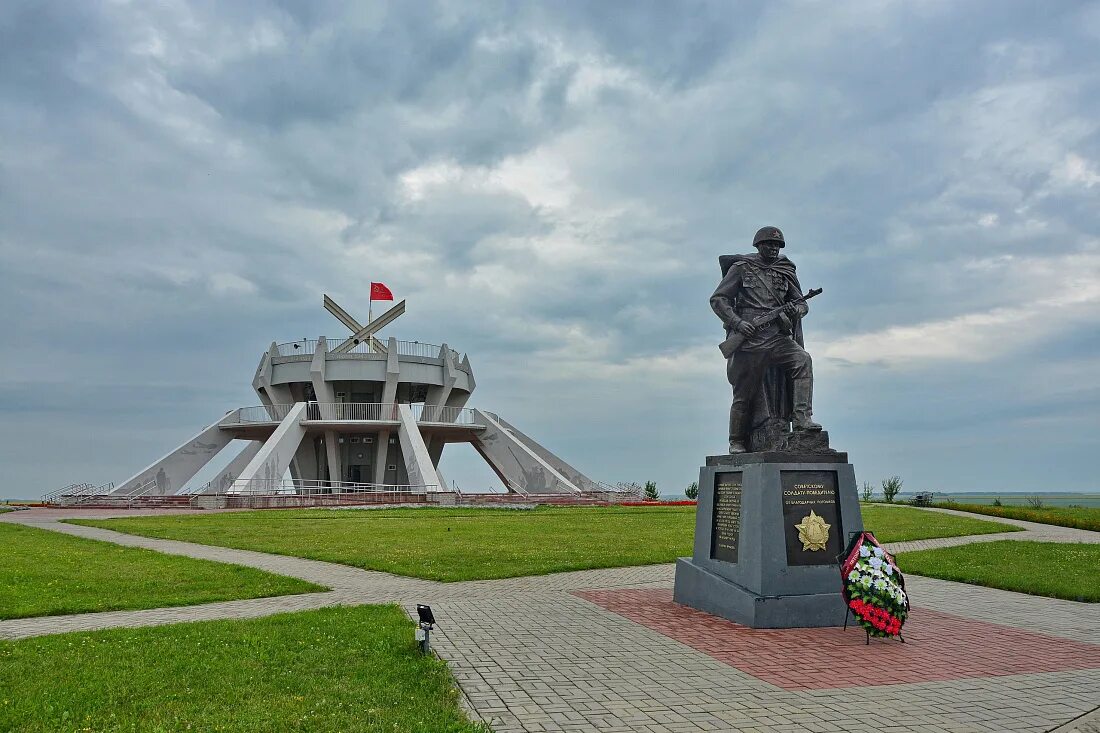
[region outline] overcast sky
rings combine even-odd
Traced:
[[[347,333],[321,306],[323,292],[364,318],[370,280],[384,281],[409,308],[389,332],[400,338],[448,344],[470,356],[479,385],[470,403],[499,413],[595,479],[657,481],[664,493],[678,493],[695,478],[705,455],[725,451],[729,390],[717,344],[723,333],[707,302],[719,278],[717,255],[747,251],[760,225],[782,227],[804,287],[824,287],[804,325],[817,376],[816,417],[854,464],[861,483],[899,474],[911,490],[1100,490],[1094,463],[1100,435],[1100,4],[1070,2],[645,2],[445,3],[211,2],[105,3],[8,0],[0,4],[0,420],[1,496],[32,497],[68,482],[122,480],[233,407],[258,403],[249,382],[269,342]],[[444,453],[444,474],[469,490],[497,482],[468,445]]]

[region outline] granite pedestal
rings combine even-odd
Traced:
[[[753,628],[779,628],[837,626],[844,624],[846,609],[842,596],[838,560],[850,536],[863,530],[853,467],[844,453],[801,454],[772,452],[707,457],[707,465],[701,469],[693,557],[677,560],[673,600]]]

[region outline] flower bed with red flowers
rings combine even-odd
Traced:
[[[851,542],[847,558],[841,569],[844,599],[854,616],[870,635],[884,637],[899,635],[909,611],[909,599],[904,588],[904,579],[893,557],[886,552],[871,532],[863,532]]]
[[[665,501],[656,500],[658,501],[642,501],[622,502],[618,504],[621,506],[634,507],[677,506],[693,506],[697,505],[697,501],[691,500]]]

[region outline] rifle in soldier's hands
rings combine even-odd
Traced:
[[[778,318],[792,306],[801,303],[822,293],[822,288],[812,289],[804,295],[767,312],[750,321],[754,331]],[[736,331],[719,345],[720,351],[726,359],[730,358],[734,353],[745,341],[749,334]]]

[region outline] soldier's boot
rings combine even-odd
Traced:
[[[746,432],[748,420],[748,415],[736,402],[731,406],[730,415],[729,434],[730,438],[729,449],[729,454],[736,454],[748,452],[745,442],[744,436]]]
[[[812,378],[793,379],[793,409],[792,414],[793,430],[798,431],[821,431],[823,426],[812,421],[812,400],[813,382]]]

